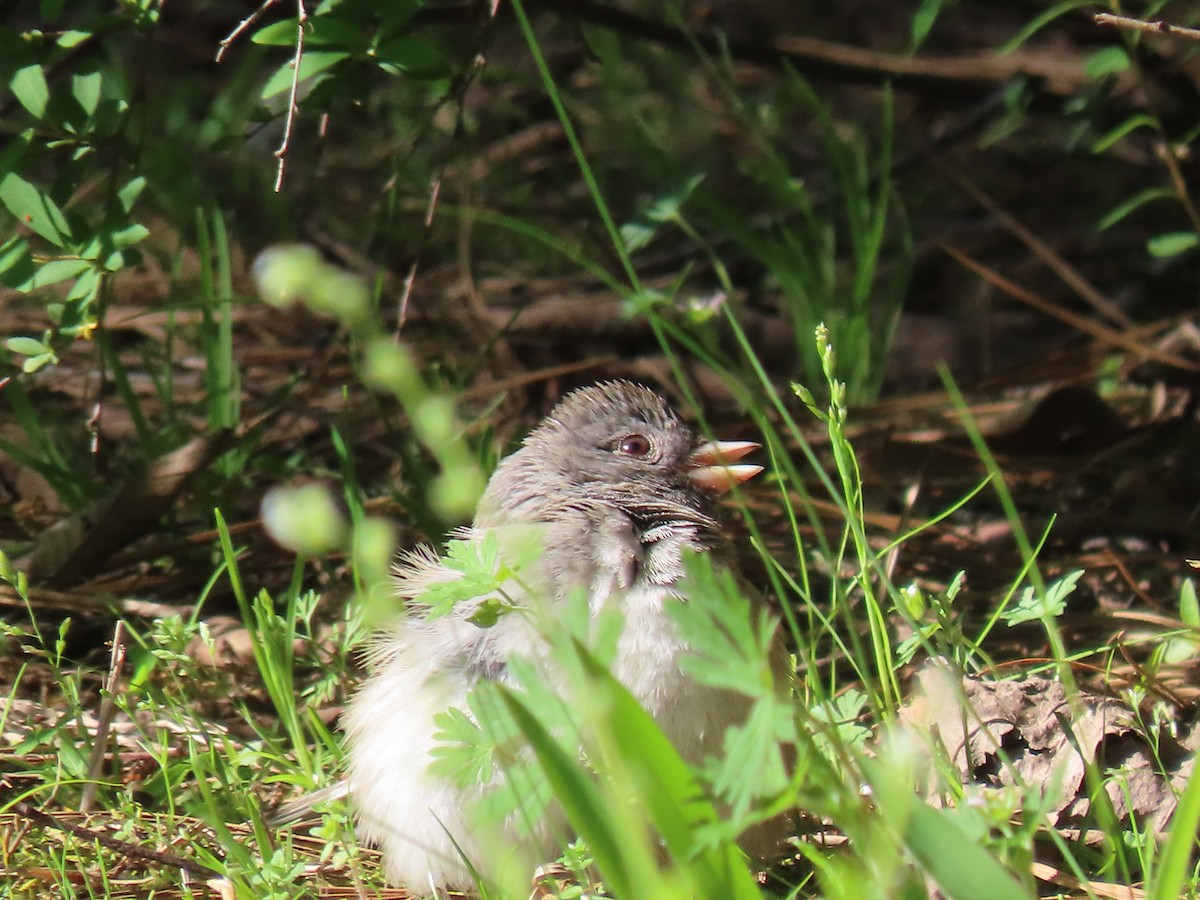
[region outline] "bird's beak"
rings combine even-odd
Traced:
[[[731,464],[761,446],[753,441],[714,441],[703,444],[695,449],[688,459],[688,478],[698,487],[714,493],[723,493],[763,471],[763,466],[746,464],[736,465]]]

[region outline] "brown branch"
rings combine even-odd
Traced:
[[[296,114],[298,110],[298,89],[304,44],[304,29],[308,19],[303,0],[297,0],[297,37],[293,62],[292,80],[288,98],[288,108],[281,143],[274,154],[279,161],[274,189],[277,193],[281,191],[286,165],[286,158],[294,128]]]
[[[1095,24],[1103,26],[1110,26],[1143,33],[1174,35],[1187,39],[1200,41],[1200,29],[1174,25],[1168,22],[1161,20],[1150,21],[1107,13],[1096,13],[1093,18]]]
[[[922,57],[885,53],[798,35],[781,35],[762,43],[732,40],[713,30],[690,31],[650,17],[635,14],[591,0],[543,0],[564,15],[640,39],[680,49],[700,49],[709,54],[726,54],[737,60],[774,67],[791,66],[807,76],[826,76],[852,83],[876,84],[886,80],[900,90],[934,90],[941,96],[976,97],[1021,75],[1037,79],[1050,95],[1069,95],[1089,82],[1082,57],[1014,52],[999,56],[992,52],[950,57]],[[1123,73],[1115,77],[1122,86],[1132,86],[1132,79]]]
[[[1116,325],[1127,329],[1133,326],[1133,320],[1115,303],[1103,294],[1051,247],[1036,235],[976,184],[943,161],[934,156],[933,163],[955,186],[995,217],[1006,231],[1017,239],[1045,264],[1069,287],[1098,313]]]
[[[415,254],[403,283],[395,335],[395,339],[399,341],[401,332],[407,320],[409,302],[414,284],[420,258],[419,254]],[[437,174],[432,180],[423,225],[423,234],[427,235],[431,229],[440,194],[442,182],[441,174]]]
[[[279,0],[265,0],[262,4],[253,12],[239,23],[226,37],[219,42],[219,49],[214,60],[220,64],[224,55],[231,45],[238,40],[245,31],[265,13],[267,9],[274,5]]]
[[[103,832],[87,828],[62,819],[38,809],[27,802],[18,800],[11,807],[20,815],[39,825],[63,831],[88,841],[93,841],[107,848],[130,858],[159,863],[170,867],[183,869],[207,879],[224,879],[222,873],[196,862],[177,855],[147,849],[133,843],[115,838]]]
[[[1033,293],[1019,286],[945,241],[935,240],[935,245],[954,260],[981,277],[1009,296],[1091,337],[1104,345],[1119,348],[1136,355],[1188,372],[1200,372],[1200,365],[1178,356],[1139,342],[1126,334],[1096,323],[1080,315],[1050,303]]]
[[[113,633],[109,672],[105,682],[87,773],[87,780],[83,788],[78,810],[85,814],[90,812],[95,800],[101,772],[106,760],[105,746],[116,711],[116,698],[126,654],[124,620],[118,620]],[[112,758],[119,760],[119,753]]]
[[[1174,190],[1194,230],[1200,231],[1200,211],[1193,200],[1180,166],[1180,152],[1175,143],[1165,139],[1158,149],[1158,155],[1166,167]],[[1177,26],[1161,20],[1151,21],[1105,13],[1097,13],[1092,20],[1098,25],[1116,27],[1141,33],[1176,35],[1190,40],[1200,40],[1200,29]],[[1156,92],[1151,91],[1149,104],[1158,128],[1162,130],[1162,117],[1158,110],[1159,103],[1154,98]],[[1130,56],[1136,66],[1136,57]]]
[[[492,6],[492,15],[478,28],[475,48],[469,68],[458,74],[444,95],[438,100],[414,142],[415,147],[422,135],[431,129],[441,109],[453,103],[458,109],[456,131],[461,129],[462,117],[466,95],[475,83],[480,72],[486,64],[485,52],[491,42],[494,29],[494,17],[497,4]],[[409,304],[421,258],[432,233],[432,228],[439,201],[442,186],[448,163],[443,163],[436,171],[431,181],[420,240],[413,254],[413,258],[403,283],[394,338],[399,341],[401,332],[408,318]],[[389,181],[384,190],[393,189],[393,182]]]
[[[193,609],[189,606],[179,606],[154,601],[123,597],[90,588],[87,593],[61,591],[32,587],[28,588],[24,596],[8,585],[0,584],[0,608],[27,609],[25,608],[64,610],[80,614],[115,612],[120,615],[150,618],[160,618],[173,615],[188,615]]]
[[[1183,174],[1179,162],[1178,150],[1174,142],[1164,140],[1157,149],[1157,154],[1167,169],[1172,186],[1194,230],[1200,232],[1200,213],[1192,199],[1191,193]]]
[[[286,158],[293,132],[298,108],[298,91],[300,66],[302,61],[304,44],[304,27],[308,20],[308,16],[303,0],[297,0],[297,37],[293,62],[292,80],[289,92],[287,113],[285,118],[284,131],[280,145],[273,154],[278,160],[277,174],[274,186],[275,193],[281,192],[286,166]],[[265,0],[262,4],[246,17],[224,38],[219,43],[219,47],[215,60],[219,63],[230,46],[235,42],[272,6],[280,0]]]

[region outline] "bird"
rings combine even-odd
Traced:
[[[696,765],[719,752],[726,729],[745,721],[751,701],[738,693],[694,682],[680,663],[689,650],[664,608],[670,598],[679,597],[686,551],[709,553],[717,565],[736,570],[732,543],[718,517],[718,496],[763,471],[761,466],[737,462],[759,446],[751,441],[703,441],[653,389],[618,379],[582,387],[568,394],[494,471],[481,497],[474,522],[457,536],[470,542],[509,528],[535,526],[542,552],[517,589],[538,595],[524,598],[552,608],[583,588],[593,612],[614,604],[625,620],[611,672],[648,711],[684,759]],[[359,839],[379,848],[388,881],[410,888],[472,889],[475,885],[484,843],[467,810],[486,786],[471,791],[428,770],[437,730],[434,718],[450,707],[466,708],[467,693],[482,680],[508,681],[508,661],[513,654],[537,655],[540,637],[527,616],[506,615],[485,629],[472,620],[480,602],[462,602],[448,615],[431,618],[420,600],[429,587],[459,578],[431,548],[423,547],[401,554],[395,568],[395,590],[408,610],[377,635],[367,656],[369,673],[342,716],[348,758],[347,779],[327,790],[322,799],[349,794]],[[752,829],[742,848],[761,860],[775,854],[786,837],[786,821]],[[562,850],[557,833],[547,827],[524,838],[528,850],[552,861]],[[771,667],[781,685],[791,677],[791,660],[778,636],[771,650]],[[295,810],[276,817],[277,821],[295,818]]]

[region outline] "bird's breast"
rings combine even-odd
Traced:
[[[692,651],[680,638],[666,606],[680,601],[672,587],[644,584],[633,586],[623,597],[624,626],[612,671],[654,718],[670,741],[686,760],[696,763],[719,750],[725,730],[729,725],[743,721],[747,710],[744,699],[732,693],[698,684],[682,668],[682,658]]]
[[[656,717],[663,705],[677,695],[686,683],[678,660],[686,648],[677,636],[675,627],[666,610],[666,604],[678,601],[669,589],[661,586],[641,584],[628,589],[621,598],[621,610],[624,620],[624,629],[618,644],[617,657],[614,664],[614,674]]]

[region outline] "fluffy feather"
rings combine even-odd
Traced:
[[[648,710],[685,758],[695,763],[718,751],[726,728],[745,719],[748,701],[742,696],[697,684],[683,672],[679,659],[687,652],[663,607],[676,594],[684,548],[706,551],[729,565],[729,547],[715,517],[714,498],[689,478],[689,457],[698,445],[693,434],[654,392],[627,382],[610,382],[577,391],[562,402],[512,455],[502,461],[489,482],[472,529],[454,535],[461,540],[480,540],[485,532],[535,526],[544,550],[531,578],[509,589],[523,604],[560,603],[574,588],[585,587],[595,612],[616,604],[626,620],[612,671]],[[452,706],[464,707],[469,688],[481,678],[507,679],[507,661],[514,653],[537,659],[544,647],[526,616],[508,615],[486,630],[466,620],[480,600],[462,604],[450,615],[428,621],[419,599],[428,587],[461,576],[443,565],[434,551],[424,547],[403,554],[396,565],[396,590],[410,605],[410,613],[375,640],[368,654],[371,675],[350,704],[343,721],[349,749],[348,785],[361,837],[381,848],[388,879],[417,890],[429,887],[470,888],[475,881],[466,860],[480,866],[481,843],[465,813],[486,785],[464,791],[427,771],[435,731],[434,716]],[[531,856],[552,860],[559,852],[557,836],[549,821],[524,842]],[[782,829],[759,829],[749,840],[748,852],[760,855],[779,845]],[[787,656],[779,645],[773,663],[784,682]],[[632,436],[646,439],[645,454],[627,454],[622,447],[643,448]]]

